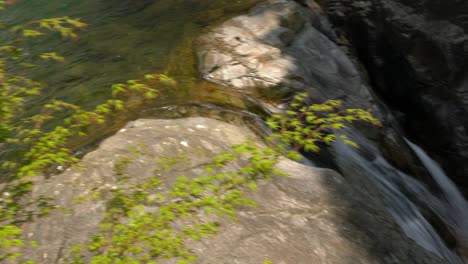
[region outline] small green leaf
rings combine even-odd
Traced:
[[[41,32],[36,30],[24,29],[22,32],[23,36],[26,37],[36,37],[44,35],[45,34]]]

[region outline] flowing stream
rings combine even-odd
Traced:
[[[388,211],[406,234],[424,248],[445,259],[449,263],[465,263],[463,259],[452,249],[448,247],[441,237],[440,226],[444,227],[444,232],[450,233],[456,241],[456,247],[460,250],[466,249],[468,225],[468,203],[460,192],[435,161],[430,158],[420,147],[408,141],[407,143],[422,162],[436,184],[437,192],[431,189],[411,176],[404,173],[387,162],[376,148],[365,139],[357,137],[360,147],[366,154],[360,153],[360,151],[340,142],[333,144],[337,164],[344,175],[356,181],[363,181],[370,180],[378,189]],[[438,218],[437,226],[431,223],[430,218]]]

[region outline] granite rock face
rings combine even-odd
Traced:
[[[260,181],[257,191],[249,191],[248,196],[258,203],[258,207],[243,207],[238,209],[238,221],[233,222],[220,218],[221,228],[217,235],[189,245],[200,258],[195,263],[232,263],[255,264],[268,260],[278,263],[292,264],[327,263],[345,264],[356,263],[444,263],[417,246],[405,236],[387,215],[377,195],[371,200],[364,194],[353,189],[342,176],[331,170],[308,167],[283,158],[277,166],[287,173],[289,177],[276,177],[268,181]],[[63,263],[69,249],[75,244],[85,242],[96,231],[105,210],[105,199],[89,202],[76,203],[73,198],[89,195],[94,190],[110,190],[119,184],[113,168],[119,158],[130,156],[141,150],[146,154],[136,157],[128,172],[132,179],[143,180],[154,175],[155,159],[162,157],[172,157],[183,153],[191,160],[188,164],[175,166],[161,176],[162,180],[169,184],[176,177],[182,175],[197,175],[200,171],[198,164],[206,163],[213,154],[226,149],[232,144],[251,139],[257,144],[261,144],[249,130],[209,118],[189,118],[173,120],[160,120],[142,119],[132,122],[115,135],[107,139],[94,151],[86,155],[80,163],[80,168],[68,169],[63,173],[37,183],[33,195],[53,195],[60,206],[71,209],[71,213],[54,212],[49,216],[23,226],[28,240],[36,240],[40,246],[24,254],[27,258],[42,263]],[[176,263],[171,260],[162,260],[157,263]]]

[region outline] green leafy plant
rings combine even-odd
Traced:
[[[52,210],[57,208],[50,197],[41,196],[33,199],[28,198],[33,186],[33,177],[50,173],[55,168],[61,170],[77,162],[78,158],[74,156],[70,143],[75,138],[85,136],[88,129],[95,125],[104,124],[106,120],[124,110],[129,104],[128,98],[154,99],[159,94],[155,86],[173,86],[176,82],[166,75],[156,74],[147,75],[141,80],[130,80],[126,83],[112,85],[112,98],[90,111],[64,101],[54,100],[42,106],[38,113],[31,115],[26,114],[25,108],[35,97],[40,96],[42,85],[23,74],[24,70],[34,66],[34,58],[46,60],[63,61],[63,57],[54,52],[39,54],[30,54],[24,46],[28,39],[45,36],[49,32],[56,32],[64,38],[76,39],[78,36],[76,30],[84,29],[87,25],[77,19],[63,17],[39,20],[19,26],[10,27],[10,33],[0,47],[0,150],[2,163],[0,165],[0,251],[0,262],[8,260],[12,261],[21,255],[19,248],[27,246],[21,238],[21,224],[46,215]],[[1,1],[0,7],[4,7]]]
[[[42,217],[55,207],[49,197],[39,197],[33,200],[24,201],[24,197],[31,191],[32,187],[31,177],[46,173],[53,167],[65,167],[77,162],[78,158],[74,157],[72,151],[67,145],[73,138],[86,135],[87,128],[94,124],[103,124],[107,118],[118,113],[125,108],[126,102],[116,97],[125,94],[138,95],[151,99],[157,96],[157,90],[142,82],[134,80],[126,84],[114,85],[113,90],[114,98],[110,99],[105,103],[97,106],[94,110],[90,111],[83,110],[77,106],[61,101],[53,101],[45,105],[40,113],[29,118],[22,123],[15,125],[13,131],[17,131],[14,137],[6,137],[4,146],[14,145],[28,150],[23,153],[20,159],[5,160],[1,166],[3,174],[9,176],[10,182],[4,185],[1,192],[8,194],[9,199],[0,200],[0,222],[6,222],[19,223],[32,220],[36,217]],[[47,121],[54,119],[56,113],[60,113],[68,110],[70,114],[58,125],[49,130],[42,129]],[[15,226],[7,226],[10,231]]]
[[[25,128],[20,117],[24,112],[24,108],[30,98],[40,95],[41,84],[20,74],[18,68],[34,67],[34,65],[26,62],[30,56],[22,45],[29,37],[38,37],[46,33],[30,28],[37,26],[53,32],[58,32],[64,37],[76,37],[75,29],[83,29],[86,25],[74,19],[66,18],[51,19],[35,21],[26,25],[10,28],[13,37],[2,40],[0,48],[0,149],[4,154],[10,145],[23,141],[35,146],[25,158],[34,158],[43,144],[56,144],[56,135],[44,136],[37,127]],[[44,159],[37,164],[31,163],[22,168],[14,161],[3,160],[0,166],[1,179],[4,183],[0,184],[0,261],[13,261],[21,255],[19,248],[26,246],[25,240],[19,239],[22,233],[21,223],[46,215],[54,206],[50,204],[50,198],[41,196],[33,200],[25,200],[24,197],[32,190],[32,182],[14,177],[24,174],[30,175],[30,171],[34,171],[34,167],[45,167]],[[57,154],[53,154],[56,148],[49,146],[49,159],[72,159],[64,154],[65,150],[61,150]],[[40,54],[39,58],[61,60],[64,58],[54,53]],[[35,117],[37,122],[41,122],[47,118],[40,120],[39,115]],[[4,9],[4,1],[0,1],[0,8]],[[35,246],[34,241],[27,246]],[[16,133],[20,138],[15,138]]]
[[[55,208],[48,197],[40,197],[34,200],[25,202],[21,199],[32,189],[32,182],[27,179],[45,172],[52,166],[67,166],[79,160],[71,154],[71,150],[65,147],[69,139],[77,135],[84,135],[83,129],[93,122],[103,122],[104,115],[98,111],[90,112],[77,110],[75,114],[68,118],[73,120],[80,118],[78,123],[66,122],[67,127],[56,127],[52,131],[41,134],[36,138],[29,139],[38,130],[30,130],[24,129],[22,135],[28,136],[12,141],[7,141],[10,143],[29,145],[31,149],[23,156],[30,159],[29,163],[18,164],[13,161],[5,161],[3,164],[4,168],[17,177],[14,181],[7,185],[1,190],[5,195],[7,192],[11,199],[0,200],[0,220],[6,221],[8,219],[17,222],[31,221],[36,217],[40,217],[46,215],[51,209]],[[100,105],[101,109],[104,107],[103,113],[109,110],[109,105]],[[39,207],[41,213],[36,213]],[[27,209],[32,207],[32,211]]]
[[[344,108],[341,100],[327,100],[325,103],[308,105],[305,103],[308,93],[302,93],[295,96],[288,109],[282,114],[275,114],[268,118],[266,123],[274,132],[269,136],[268,140],[274,144],[277,151],[292,159],[301,159],[297,152],[300,150],[315,152],[319,152],[320,148],[320,144],[329,144],[337,140],[342,140],[347,144],[357,147],[359,146],[345,135],[339,131],[346,129],[348,124],[358,121],[380,126],[380,121],[373,117],[371,113],[362,109]]]

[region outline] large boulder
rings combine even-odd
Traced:
[[[282,0],[270,0],[252,9],[248,14],[235,17],[222,24],[201,37],[198,42],[197,51],[199,62],[199,71],[207,80],[244,91],[250,91],[254,90],[262,95],[273,96],[284,96],[299,91],[308,91],[316,101],[322,101],[328,99],[343,99],[356,106],[375,109],[375,104],[367,86],[356,66],[345,52],[332,41],[334,34],[325,16],[321,12],[317,5],[315,9],[305,8],[294,1]]]
[[[199,257],[196,263],[230,263],[257,264],[267,260],[284,264],[334,263],[338,264],[363,263],[444,263],[408,239],[387,215],[377,192],[371,190],[367,193],[357,192],[342,176],[331,170],[308,167],[282,158],[277,167],[289,175],[259,182],[257,191],[248,191],[248,196],[256,202],[258,206],[237,208],[238,221],[232,222],[220,218],[221,227],[219,233],[200,242],[189,242],[190,246]],[[173,120],[162,120],[142,119],[132,122],[113,136],[103,141],[96,150],[86,155],[76,168],[71,168],[60,174],[37,182],[32,195],[52,195],[60,206],[71,209],[71,213],[55,211],[49,216],[24,225],[26,239],[38,241],[39,247],[24,252],[26,258],[42,263],[62,263],[73,245],[85,242],[95,233],[106,209],[105,195],[90,201],[76,202],[76,197],[90,196],[95,190],[110,191],[120,185],[114,168],[122,157],[134,157],[133,161],[127,172],[130,179],[138,181],[154,177],[155,160],[182,155],[187,162],[168,168],[161,177],[162,181],[168,184],[180,175],[198,175],[201,168],[217,152],[228,149],[230,145],[250,139],[257,145],[263,145],[249,130],[223,122],[206,118],[188,118]],[[157,263],[174,263],[169,259]]]
[[[377,90],[394,110],[401,112],[405,115],[401,120],[414,139],[422,143],[425,147],[443,166],[455,182],[467,190],[468,186],[468,78],[467,70],[468,52],[468,6],[466,1],[448,0],[443,1],[435,0],[368,0],[364,1],[344,0],[321,0],[336,26],[342,29],[351,40],[352,44],[358,51],[361,59],[366,66]]]
[[[398,130],[394,128],[394,117],[374,96],[364,71],[353,55],[353,51],[345,48],[346,40],[337,36],[320,5],[316,1],[268,0],[250,10],[248,14],[235,17],[212,29],[200,37],[196,48],[199,60],[198,67],[205,79],[237,90],[244,93],[252,93],[261,101],[268,101],[269,97],[285,99],[290,93],[307,91],[312,102],[322,102],[328,99],[339,99],[345,102],[347,107],[365,109],[370,111],[385,124],[379,131],[376,127],[360,127],[354,131],[376,141],[380,149],[391,162],[401,169],[425,181],[429,184],[433,184],[418,161],[409,149]],[[336,166],[330,157],[326,160],[315,156],[330,167]]]

